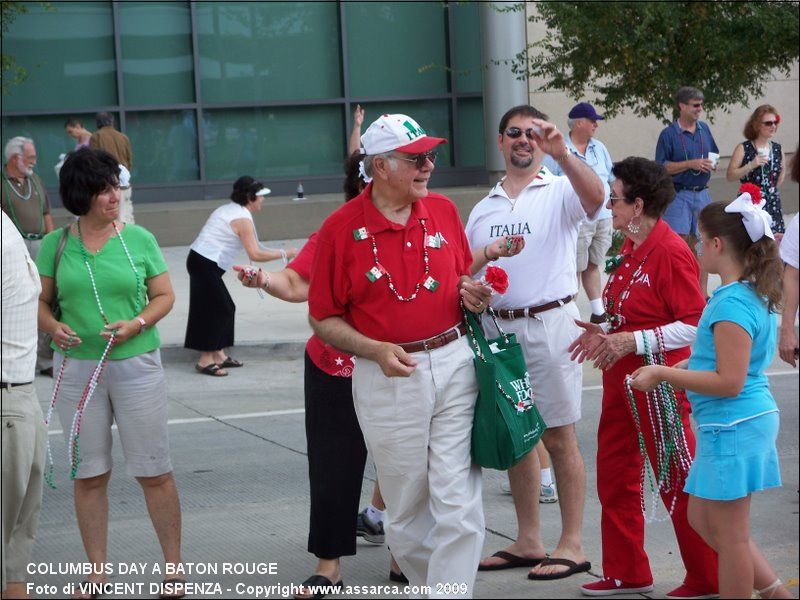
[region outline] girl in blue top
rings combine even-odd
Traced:
[[[781,263],[770,225],[772,219],[753,200],[750,193],[745,192],[731,203],[711,203],[700,212],[699,223],[703,251],[698,260],[706,271],[720,275],[722,284],[713,294],[698,324],[697,335],[688,364],[679,364],[672,368],[658,365],[642,367],[632,374],[631,386],[642,391],[652,391],[662,380],[687,391],[698,430],[697,450],[684,490],[690,494],[688,517],[690,524],[719,555],[719,591],[722,598],[749,598],[754,587],[762,598],[787,598],[791,596],[750,537],[749,516],[751,492],[781,486],[776,441],[779,425],[778,408],[770,392],[765,372],[775,353],[777,331],[775,309],[781,298]],[[757,203],[760,199],[757,190],[752,191]]]

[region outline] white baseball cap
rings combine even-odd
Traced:
[[[428,136],[418,123],[409,116],[401,114],[384,114],[372,123],[361,137],[361,152],[367,155],[376,155],[395,150],[414,154],[426,152],[440,144],[447,143],[447,139]]]

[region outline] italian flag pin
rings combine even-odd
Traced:
[[[423,286],[431,292],[434,292],[438,287],[439,286],[439,282],[429,276],[423,284]]]
[[[374,282],[381,278],[384,274],[384,270],[378,265],[369,270],[365,274],[367,278],[370,282]]]
[[[441,248],[441,239],[438,233],[435,235],[429,235],[427,241],[427,246],[433,248],[437,249]]]
[[[369,235],[366,227],[361,227],[363,228],[353,230],[353,236],[356,241],[361,241],[367,239]]]

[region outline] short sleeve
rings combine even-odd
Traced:
[[[715,140],[708,125],[706,123],[705,128],[705,129],[708,133],[710,150],[715,153],[719,153],[719,150]]]
[[[312,271],[314,256],[316,252],[318,237],[318,233],[316,232],[311,235],[298,254],[292,261],[288,263],[287,267],[298,273],[298,275],[306,281],[310,281]]]
[[[309,290],[309,314],[315,319],[320,321],[333,316],[344,316],[347,302],[350,285],[344,265],[344,257],[337,255],[337,247],[334,242],[334,232],[323,224],[323,228],[320,230],[312,268]]]
[[[780,254],[782,260],[789,265],[795,268],[799,268],[800,259],[798,256],[800,232],[800,214],[797,214],[792,220],[787,228],[779,246]]]
[[[47,234],[42,240],[36,260],[36,265],[40,275],[52,278],[54,273],[54,263],[55,255],[60,237],[64,229],[60,228]]]
[[[704,297],[699,286],[699,265],[689,249],[685,246],[669,253],[666,258],[669,262],[668,277],[655,277],[662,285],[660,294],[665,298],[666,304],[672,311],[672,321],[680,321],[688,325],[697,326],[706,304]]]
[[[655,161],[663,165],[669,160],[670,153],[669,134],[669,127],[666,127],[660,134],[657,142],[655,156]]]
[[[143,246],[143,254],[145,266],[145,280],[163,273],[168,270],[163,254],[154,235],[145,229],[140,229],[144,233]]]
[[[561,192],[563,199],[564,212],[567,219],[567,224],[574,224],[584,220],[594,223],[601,211],[602,206],[595,211],[593,215],[588,215],[584,209],[582,204],[570,181],[565,177],[561,177],[556,179],[552,185],[558,185],[562,186]]]
[[[754,339],[758,328],[758,319],[751,306],[736,296],[726,296],[719,301],[713,308],[713,312],[709,315],[709,326],[712,327],[717,323],[725,321],[734,323],[744,329],[751,338]]]
[[[470,275],[470,267],[473,261],[472,250],[464,228],[462,225],[461,220],[455,205],[453,205],[454,218],[458,224],[459,240],[461,247],[460,252],[462,259],[459,266],[460,270],[458,275]]]

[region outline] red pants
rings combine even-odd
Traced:
[[[603,375],[603,389],[602,410],[598,431],[597,474],[598,493],[602,508],[601,533],[602,537],[603,575],[630,583],[648,583],[653,581],[648,559],[644,549],[645,524],[640,502],[640,485],[643,460],[639,447],[636,427],[629,404],[624,383],[625,376],[643,364],[640,356],[626,356]],[[687,519],[688,496],[683,490],[681,486],[672,516],[672,521],[687,574],[684,582],[687,586],[705,593],[718,592],[717,555],[690,526]],[[643,393],[634,392],[648,455],[652,459],[656,457],[652,429]],[[684,393],[680,392],[677,397],[690,454],[694,456],[695,440],[689,421],[689,406]],[[670,492],[661,497],[667,507],[671,506],[674,493]],[[645,491],[650,485],[645,481]],[[646,498],[649,507],[651,498]]]

